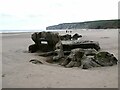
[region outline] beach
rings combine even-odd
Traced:
[[[118,65],[111,66],[107,67],[101,67],[93,68],[85,70],[77,67],[69,68],[65,68],[61,66],[54,64],[50,64],[44,61],[47,59],[44,57],[38,56],[38,54],[36,53],[28,53],[28,49],[29,45],[34,44],[34,43],[31,38],[31,36],[32,32],[26,32],[24,33],[6,33],[2,34],[2,88],[118,88]],[[84,36],[80,39],[83,40],[89,40],[98,41],[100,45],[101,49],[101,51],[109,51],[109,52],[114,54],[117,59],[118,59],[118,30],[116,29],[108,29],[104,30],[70,30],[73,32],[67,34],[72,34],[78,33]],[[37,65],[29,62],[32,59],[37,59],[44,63],[42,64]],[[61,35],[66,34],[65,30],[59,32]]]

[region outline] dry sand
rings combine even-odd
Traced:
[[[33,43],[33,42],[30,37],[31,33],[16,33],[14,34],[2,34],[2,82],[2,87],[5,88],[117,88],[118,86],[118,65],[107,67],[93,68],[88,70],[84,70],[80,68],[65,68],[61,66],[52,64],[49,64],[45,62],[45,58],[43,57],[37,56],[36,53],[27,53],[28,47],[29,45]],[[86,30],[79,31],[81,30],[76,30],[72,31],[72,34],[78,32],[83,35],[82,41],[83,40],[92,40],[99,41],[101,47],[103,51],[108,51],[112,53],[118,58],[118,30],[114,30],[110,29],[112,30],[92,30],[84,31]],[[42,61],[45,64],[39,65],[33,64],[29,62],[30,59],[34,59],[32,58],[36,58]],[[60,34],[65,34],[65,31],[60,31]]]

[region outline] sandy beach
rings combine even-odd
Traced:
[[[2,34],[2,88],[118,88],[118,65],[113,66],[109,67],[105,67],[93,68],[86,70],[84,70],[80,68],[65,68],[61,66],[54,64],[50,64],[44,61],[47,59],[44,57],[37,56],[37,53],[28,53],[28,46],[34,43],[31,39],[31,32],[29,33],[10,33]],[[69,34],[79,33],[83,36],[80,40],[90,40],[99,41],[100,47],[101,47],[101,51],[109,51],[109,52],[114,54],[117,59],[118,57],[118,30],[116,29],[112,29],[108,30],[72,30],[72,33]],[[34,58],[39,59],[43,64],[38,65],[30,63],[29,61]],[[66,34],[66,32],[65,31],[61,31],[58,33],[62,34]]]

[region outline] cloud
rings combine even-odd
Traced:
[[[28,15],[26,15],[30,18],[40,18],[45,17],[43,15],[39,15],[38,13],[38,15],[32,14]]]
[[[8,14],[2,13],[1,12],[0,17],[12,17],[12,15]]]
[[[13,29],[26,28],[30,29],[30,27],[36,29],[41,28],[39,29],[47,27],[48,25],[52,25],[61,23],[74,22],[90,21],[94,20],[107,19],[113,19],[118,18],[118,7],[117,5],[119,0],[0,0],[0,29]]]

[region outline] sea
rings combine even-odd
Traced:
[[[0,33],[12,33],[25,32],[34,32],[45,31],[43,30],[0,30]]]
[[[57,32],[58,30],[0,30],[0,33],[13,33],[26,32],[35,32],[48,31],[52,31]],[[63,31],[64,30],[60,30],[59,31]]]

